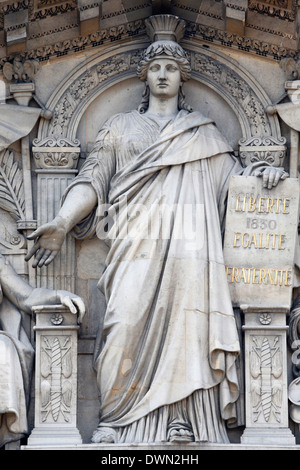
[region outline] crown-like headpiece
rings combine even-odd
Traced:
[[[154,15],[145,20],[146,29],[147,33],[150,38],[151,42],[162,41],[171,41],[178,42],[184,37],[185,29],[185,21],[181,19],[176,16],[170,15]]]
[[[185,27],[185,21],[173,15],[156,15],[148,18],[145,22],[147,33],[151,40],[150,46],[144,51],[142,59],[137,69],[137,73],[140,79],[144,81],[146,80],[147,68],[147,64],[151,61],[157,58],[165,57],[173,59],[177,61],[181,64],[181,73],[183,81],[187,81],[190,77],[191,67],[184,50],[178,42],[184,37]]]

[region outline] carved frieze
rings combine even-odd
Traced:
[[[222,5],[215,5],[215,6],[214,10],[213,8],[208,9],[204,7],[200,4],[195,5],[186,5],[186,1],[185,3],[184,0],[174,0],[172,3],[172,10],[173,8],[175,14],[183,11],[184,12],[193,13],[198,15],[198,14],[219,20],[223,20],[223,17],[221,13],[222,11]]]
[[[49,16],[54,16],[75,10],[77,7],[77,1],[75,0],[31,0],[30,5],[30,17],[31,21],[45,18]]]
[[[19,272],[23,272],[24,268],[23,263],[23,259],[27,243],[25,238],[21,231],[23,228],[27,228],[25,201],[25,197],[23,173],[16,159],[13,150],[5,150],[0,153],[0,214],[2,223],[0,227],[0,245],[2,254],[11,255],[16,259],[10,261]],[[33,228],[36,228],[34,224]]]
[[[130,70],[135,70],[136,67],[135,54],[133,56],[133,61],[131,61],[131,54],[118,54],[94,66],[86,71],[72,83],[55,107],[52,121],[51,121],[48,135],[57,136],[64,136],[67,134],[69,124],[77,108],[82,102],[96,87],[114,76]]]
[[[25,219],[25,203],[23,179],[22,172],[14,158],[13,152],[9,150],[5,150],[0,153],[0,208],[8,212],[12,216],[14,220]]]
[[[77,428],[77,351],[78,331],[77,316],[71,313],[61,305],[33,307],[36,318],[36,325],[34,329],[36,333],[35,403],[35,426],[27,444],[34,446],[46,444],[46,445],[55,444],[62,445],[71,443],[79,445],[82,441]]]
[[[76,37],[48,44],[37,48],[33,48],[23,53],[23,57],[37,59],[41,61],[47,60],[52,57],[57,57],[71,53],[74,53],[101,45],[105,42],[110,42],[144,34],[145,28],[143,20],[138,20],[107,28],[101,28],[100,30],[87,35],[77,36],[78,23],[67,23],[63,26],[51,28],[50,30],[46,30],[35,32],[29,32],[28,39],[37,39],[46,35],[50,36],[55,33],[70,29],[74,29]],[[219,29],[212,26],[191,22],[187,22],[186,37],[196,37],[201,40],[212,42],[224,46],[241,50],[263,56],[279,60],[285,57],[297,57],[298,53],[296,50],[281,44],[267,42],[259,40],[259,38],[251,38]],[[54,16],[60,12],[52,9],[44,9],[34,12],[34,18],[37,20],[45,18],[50,15]],[[278,34],[285,38],[294,40],[295,36],[285,32],[267,30],[266,31],[276,36]],[[59,9],[66,9],[62,13],[67,12],[67,8],[74,10],[75,6],[64,3],[54,8]],[[0,60],[0,70],[7,61],[13,60],[13,57],[5,57]],[[262,27],[258,25],[250,25],[254,29]]]
[[[28,9],[30,4],[30,0],[21,0],[17,1],[11,0],[6,2],[1,5],[1,11],[5,14],[7,14],[17,12],[21,10]]]
[[[265,137],[256,137],[249,139],[242,139],[239,141],[240,147],[240,157],[242,162],[245,167],[252,163],[264,161],[269,164],[278,167],[282,167],[283,165],[286,154],[286,138],[276,139],[271,136],[267,136]]]
[[[241,443],[259,445],[269,442],[274,445],[295,445],[295,438],[289,428],[287,387],[287,358],[286,317],[288,310],[275,307],[268,310],[245,305],[241,307],[245,315],[245,324],[243,328],[245,335],[245,357],[246,427],[241,438]]]
[[[102,44],[102,41],[125,40],[132,35],[145,34],[144,19],[150,14],[153,7],[153,2],[145,0],[132,5],[128,2],[124,4],[122,10],[117,6],[119,2],[103,2],[99,0],[92,0],[79,2],[75,0],[22,0],[16,1],[10,0],[0,5],[0,29],[5,26],[6,34],[0,46],[4,48],[23,37],[22,41],[28,43],[24,47],[24,57],[42,60],[79,51],[77,44],[81,43],[82,50]],[[279,60],[284,57],[294,57],[299,55],[297,47],[297,0],[249,0],[247,12],[251,14],[251,18],[246,17],[244,3],[236,0],[211,2],[207,8],[208,2],[192,2],[185,0],[177,0],[171,2],[170,8],[172,13],[183,17],[187,22],[186,37],[195,36],[201,40],[208,41]],[[242,19],[243,27],[241,32],[234,34],[224,27],[226,16],[224,5],[235,14],[243,13],[246,20]],[[80,21],[91,16],[101,22],[93,31],[80,29]],[[0,67],[8,60],[12,60],[14,56],[4,57],[14,51],[6,50],[1,56]],[[40,20],[50,20],[46,28],[34,25]],[[13,19],[14,15],[21,12],[25,19]],[[272,18],[283,21],[278,25],[272,24]],[[46,36],[42,46],[37,46],[38,40]],[[261,40],[261,32],[266,33],[266,39]],[[260,17],[263,14],[267,20],[262,22]],[[63,18],[56,22],[54,17],[59,16]],[[63,39],[57,41],[58,32]],[[251,30],[251,36],[243,28]],[[9,23],[10,15],[13,21]],[[54,18],[51,25],[51,16]]]
[[[53,119],[47,123],[43,123],[43,129],[40,135],[40,139],[44,136],[69,137],[73,138],[76,133],[73,127],[73,123],[78,121],[78,114],[83,107],[83,103],[87,103],[96,94],[101,92],[101,88],[107,81],[125,74],[135,75],[136,66],[141,57],[142,49],[138,49],[124,53],[117,54],[104,60],[95,61],[82,72],[73,76],[65,90],[60,90],[49,106],[53,111]],[[257,95],[248,78],[233,67],[229,67],[229,64],[210,53],[187,51],[190,57],[194,76],[218,91],[221,96],[225,96],[235,109],[239,107],[239,114],[243,116],[245,130],[244,137],[259,136],[266,137],[272,135],[277,136],[276,126],[271,123],[269,115],[265,111],[266,103],[262,102],[262,98]]]
[[[251,393],[252,407],[252,415],[254,423],[260,422],[269,423],[276,422],[281,423],[282,395],[282,382],[281,378],[283,370],[281,349],[280,336],[259,336],[254,335],[251,337],[252,341],[250,356]]]
[[[17,83],[32,82],[36,73],[39,69],[39,62],[36,60],[32,60],[28,59],[22,62],[22,59],[18,54],[11,62],[5,62],[3,69],[3,73],[5,80],[11,83]]]
[[[249,121],[252,135],[268,135],[271,131],[266,113],[262,104],[249,85],[238,73],[233,70],[228,68],[225,64],[218,62],[215,58],[198,53],[192,54],[192,67],[194,71],[199,72],[210,80],[216,85],[217,83],[224,91],[228,93],[237,104],[241,106]]]
[[[300,296],[298,295],[294,302],[290,312],[289,321],[289,332],[288,337],[289,341],[289,345],[292,352],[291,357],[291,364],[293,380],[289,385],[288,393],[290,405],[289,409],[289,413],[292,420],[296,423],[300,424],[300,333],[299,335],[300,327]]]
[[[271,16],[277,17],[283,20],[294,21],[297,11],[297,0],[249,0],[249,4],[248,6],[249,10],[252,10],[262,14],[267,14]]]
[[[69,379],[73,373],[70,340],[70,336],[49,336],[43,335],[41,339],[41,385],[41,405],[42,422],[52,421],[57,422],[61,420],[69,423],[69,419],[72,397],[72,385]],[[54,324],[58,323],[54,318]]]
[[[76,169],[77,164],[80,153],[80,145],[79,141],[72,142],[67,139],[46,138],[40,141],[36,138],[33,142],[34,147],[32,148],[35,164],[37,169]]]

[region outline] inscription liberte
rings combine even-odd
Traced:
[[[248,195],[243,196],[237,195],[235,202],[235,212],[247,214],[248,216],[246,219],[247,229],[258,229],[263,231],[248,231],[242,232],[235,231],[233,239],[233,248],[240,249],[269,250],[285,250],[287,236],[284,234],[267,231],[276,229],[277,225],[276,215],[289,215],[289,210],[290,198],[253,197]],[[268,285],[279,286],[291,286],[292,278],[292,273],[291,269],[233,267],[227,266],[226,269],[227,278],[230,283],[236,283]],[[258,214],[266,214],[264,219]],[[276,216],[270,220],[270,214]]]

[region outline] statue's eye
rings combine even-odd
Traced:
[[[179,70],[177,66],[173,65],[168,65],[167,68],[168,71],[173,72],[177,72],[175,71]]]
[[[150,71],[155,72],[159,71],[160,67],[158,64],[154,64],[156,65],[152,65],[150,68]]]

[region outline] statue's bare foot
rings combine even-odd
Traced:
[[[116,433],[112,428],[100,427],[95,431],[94,432],[91,441],[94,443],[115,443],[116,441]]]
[[[193,442],[194,440],[194,438],[193,433],[186,429],[182,428],[177,428],[179,429],[174,429],[170,431],[169,436],[169,442]]]

